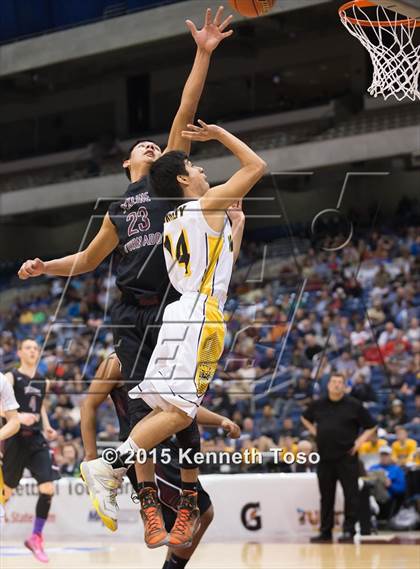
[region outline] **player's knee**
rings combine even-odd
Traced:
[[[196,462],[196,456],[201,454],[201,446],[200,435],[196,421],[194,421],[185,429],[177,433],[176,437],[181,450],[189,452],[188,460],[184,461],[181,461],[181,467],[187,469],[194,469],[199,467],[200,462]]]
[[[40,494],[44,494],[49,496],[53,496],[55,491],[54,488],[54,484],[51,482],[47,482],[39,485],[39,492]]]
[[[172,418],[178,430],[182,430],[188,428],[191,424],[193,420],[193,419],[184,412],[178,408],[174,407],[173,408],[170,412],[172,416]]]

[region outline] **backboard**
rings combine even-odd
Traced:
[[[420,18],[420,0],[370,0],[375,4],[397,12],[411,18]]]

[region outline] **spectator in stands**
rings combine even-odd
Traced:
[[[355,329],[351,332],[350,337],[351,343],[353,347],[361,347],[365,345],[369,340],[372,336],[365,328],[363,322],[357,321],[355,325]]]
[[[292,470],[291,465],[288,461],[284,463],[284,457],[286,453],[293,455],[295,461],[298,450],[298,445],[291,436],[285,435],[287,436],[280,436],[278,443],[277,448],[282,450],[279,453],[279,462],[281,462],[281,470],[284,472],[291,472]]]
[[[378,463],[380,455],[379,454],[381,448],[387,445],[387,442],[385,438],[387,432],[380,428],[373,432],[367,441],[362,444],[359,450],[359,454],[365,468],[367,469],[374,464]]]
[[[315,355],[322,351],[322,347],[318,342],[316,336],[313,334],[307,334],[305,337],[305,345],[306,343],[305,351],[305,355],[308,360],[312,361]]]
[[[377,326],[381,325],[384,321],[386,317],[383,308],[381,299],[376,297],[373,302],[372,307],[368,308],[367,313],[369,320],[373,326]]]
[[[380,450],[380,458],[379,463],[370,467],[369,472],[381,472],[384,476],[379,478],[380,483],[382,480],[386,490],[387,498],[385,502],[380,504],[380,518],[388,520],[392,516],[396,514],[400,508],[403,502],[406,488],[405,475],[403,469],[399,466],[393,463],[391,453],[393,452],[389,446],[383,446]]]
[[[413,395],[415,391],[418,379],[417,377],[420,367],[419,362],[416,362],[417,357],[416,357],[410,359],[407,367],[407,371],[403,374],[402,379],[402,385],[400,389],[400,393],[402,397],[408,397]]]
[[[399,388],[403,385],[405,376],[409,371],[410,368],[411,358],[410,354],[406,351],[406,347],[402,341],[394,343],[393,354],[386,358],[386,363],[391,374],[390,381],[391,387],[395,388]]]
[[[353,379],[358,373],[363,374],[366,383],[369,384],[371,380],[371,368],[367,363],[365,357],[362,355],[357,358],[355,371],[353,377],[351,378],[351,382],[354,383]]]
[[[402,426],[398,426],[395,428],[396,440],[392,444],[392,457],[393,461],[401,466],[404,466],[408,463],[412,463],[417,449],[417,442],[413,439],[409,438],[408,435],[407,429]]]
[[[386,269],[385,264],[381,264],[373,280],[373,284],[374,288],[373,289],[372,294],[381,294],[382,296],[386,293],[388,289],[388,285],[389,285],[391,281],[391,277],[389,273]],[[380,289],[379,291],[376,289]]]
[[[115,423],[107,423],[104,429],[99,432],[97,436],[98,440],[105,441],[110,441],[117,442],[119,439],[119,430]]]
[[[351,355],[350,351],[344,351],[341,355],[335,362],[335,366],[338,373],[343,375],[347,380],[355,373],[356,369],[356,364]]]
[[[381,231],[374,237],[352,244],[334,255],[309,250],[302,255],[311,280],[295,316],[295,323],[280,361],[271,404],[279,418],[283,421],[281,434],[297,438],[300,429],[285,417],[299,415],[301,408],[294,399],[300,375],[310,380],[313,400],[326,392],[333,361],[325,357],[319,362],[325,340],[329,337],[329,349],[350,352],[353,361],[361,352],[367,356],[358,360],[350,380],[353,386],[356,374],[374,375],[374,391],[381,394],[377,403],[382,425],[392,432],[396,426],[405,425],[411,438],[420,437],[420,377],[419,307],[416,278],[420,265],[415,255],[420,249],[419,228],[401,227],[393,234],[391,252],[380,243]],[[48,279],[33,293],[27,287],[6,291],[14,296],[7,309],[0,307],[0,369],[11,368],[16,360],[16,340],[29,334],[43,342],[45,333],[50,332],[40,370],[53,380],[52,395],[47,401],[47,410],[53,427],[60,430],[60,444],[65,443],[63,435],[77,445],[79,419],[78,414],[78,395],[92,378],[98,363],[113,349],[105,333],[96,333],[103,324],[104,290],[112,294],[116,278],[109,276],[108,267],[101,267],[93,276],[73,278],[70,288],[64,289],[64,279]],[[279,346],[259,346],[259,334],[268,337],[269,325],[281,325],[283,315],[289,313],[295,301],[290,292],[295,290],[296,279],[290,271],[290,260],[284,257],[278,266],[275,258],[267,264],[274,278],[261,284],[244,282],[243,275],[230,288],[227,346],[236,338],[234,359],[231,354],[221,362],[218,377],[225,380],[224,387],[229,399],[232,413],[239,412],[251,426],[247,436],[257,448],[266,444],[256,431],[252,405],[256,380],[265,381],[265,375],[275,368],[280,354]],[[359,260],[363,260],[362,277],[369,321],[364,322],[363,304],[352,296],[356,292],[345,286]],[[116,422],[113,404],[108,401],[103,404],[98,414],[98,433],[113,440]],[[386,322],[394,323],[397,336],[378,351],[370,324],[381,327]],[[43,317],[52,315],[64,291],[59,319],[71,324],[75,313],[84,328],[64,326],[47,327]],[[262,257],[262,244],[248,243],[242,251],[242,263],[246,265]],[[396,403],[388,413],[381,390],[388,387],[389,377],[392,383],[391,401],[397,397],[404,404]],[[373,283],[380,284],[382,265],[390,276],[386,295],[382,290],[372,293]],[[308,334],[316,338],[308,342],[317,346],[311,360],[306,355]],[[69,428],[66,421],[70,414],[76,428]],[[20,325],[19,318],[26,313],[29,322]],[[205,431],[204,436],[210,434],[215,445],[215,432]],[[389,374],[382,373],[384,357]],[[213,387],[208,394],[210,404],[214,393]],[[391,257],[385,261],[381,258],[384,252]],[[96,348],[90,353],[93,338]],[[217,445],[222,448],[223,440],[217,440]],[[237,336],[239,330],[247,331]],[[1,280],[5,283],[3,270]]]
[[[65,415],[61,427],[61,431],[66,441],[67,440],[78,439],[81,435],[80,426],[71,415]]]
[[[393,322],[392,321],[388,321],[385,325],[385,329],[380,335],[378,341],[379,346],[384,347],[389,342],[396,339],[398,334],[398,330],[395,327]]]
[[[277,439],[279,432],[279,426],[276,418],[275,418],[273,409],[270,404],[265,404],[263,410],[263,415],[261,419],[257,423],[257,430],[260,435],[268,437],[272,439]]]
[[[306,457],[304,462],[299,462],[299,463],[295,461],[291,466],[291,471],[299,473],[306,472],[312,472],[316,471],[316,465],[309,461],[309,456],[313,451],[313,446],[311,442],[307,440],[300,440],[297,445],[297,450],[296,448],[297,453],[303,453]]]
[[[419,319],[415,317],[411,319],[409,326],[404,336],[407,341],[411,343],[418,341],[420,341],[420,328]]]
[[[232,407],[228,393],[226,392],[223,380],[218,378],[213,380],[211,384],[212,392],[210,403],[211,410],[219,414],[226,416],[230,416]]]
[[[249,417],[245,417],[243,421],[242,433],[238,440],[239,446],[243,446],[244,441],[253,441],[257,436],[257,432],[255,427],[253,418]]]
[[[363,403],[371,403],[377,401],[377,397],[371,385],[367,383],[363,373],[358,372],[360,373],[356,373],[353,386],[350,393],[352,397],[354,397]]]
[[[80,460],[78,456],[78,451],[76,447],[72,442],[68,442],[63,445],[61,449],[61,455],[59,459],[57,456],[57,462],[60,468],[60,473],[62,476],[73,477],[80,477]]]
[[[282,425],[280,431],[280,437],[282,437],[289,436],[293,438],[298,436],[299,432],[297,427],[295,426],[293,421],[292,418],[288,417],[283,420]]]
[[[313,391],[311,377],[311,371],[309,368],[305,368],[302,374],[295,382],[293,388],[293,400],[298,409],[303,409],[302,408],[307,406],[311,400]]]
[[[391,404],[390,410],[385,417],[385,419],[382,426],[389,432],[394,432],[396,426],[406,424],[408,420],[407,416],[405,412],[404,405],[402,401],[398,399],[394,399]]]

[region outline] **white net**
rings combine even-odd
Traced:
[[[342,23],[352,35],[358,39],[369,52],[373,66],[373,79],[368,91],[373,97],[382,96],[386,99],[392,95],[399,100],[406,98],[413,100],[420,100],[419,84],[420,66],[420,42],[418,36],[420,22],[379,6],[365,2],[356,2],[343,6],[339,12]]]

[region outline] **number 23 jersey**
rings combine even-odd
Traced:
[[[221,232],[215,231],[208,225],[202,209],[200,199],[185,203],[167,214],[165,218],[163,243],[166,266],[170,280],[175,289],[182,294],[188,292],[197,292],[210,296],[215,296],[223,306],[225,302],[233,268],[233,244],[230,219],[225,215],[224,226]]]

